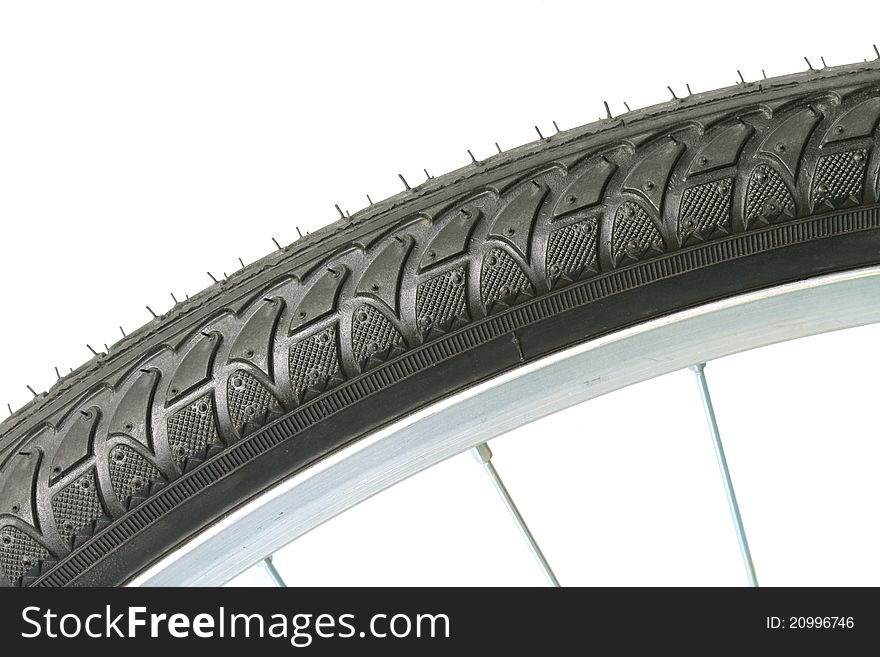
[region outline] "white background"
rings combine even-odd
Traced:
[[[479,157],[535,139],[535,123],[547,134],[597,119],[607,98],[614,112],[662,101],[669,83],[679,94],[731,85],[740,69],[747,79],[804,69],[803,56],[836,64],[872,58],[876,26],[869,3],[798,3],[740,2],[726,6],[695,2],[564,3],[560,2],[114,2],[0,2],[0,342],[4,350],[0,402],[19,406],[29,398],[25,383],[40,391],[52,384],[56,364],[63,371],[88,359],[87,342],[98,348],[148,320],[147,303],[157,312],[209,283],[206,270],[219,275],[269,252],[272,235],[284,243],[335,218],[334,202],[349,210],[399,191],[398,171],[417,184],[425,167],[435,175],[467,164],[467,147]],[[495,441],[496,464],[564,584],[741,584],[745,581],[692,374],[680,372],[589,403]],[[877,329],[867,328],[741,355],[711,365],[708,374],[759,577],[763,584],[880,584],[876,415]],[[479,467],[467,453],[372,499],[285,549],[275,561],[292,584],[543,584],[543,580]],[[264,582],[258,571],[239,581]],[[830,10],[841,28],[827,29]]]

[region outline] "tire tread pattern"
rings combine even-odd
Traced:
[[[842,73],[838,90],[815,92],[793,88],[783,101],[761,103],[749,95],[735,107],[706,113],[700,121],[646,123],[645,130],[618,140],[611,129],[601,147],[590,146],[472,189],[376,229],[373,237],[323,255],[307,268],[281,272],[252,299],[193,324],[176,342],[142,353],[128,373],[110,380],[97,371],[89,388],[67,407],[23,426],[17,420],[0,426],[0,492],[17,491],[0,502],[0,581],[14,586],[65,581],[56,572],[75,573],[97,549],[89,539],[107,527],[105,544],[128,540],[118,520],[137,517],[141,527],[150,523],[145,500],[160,499],[168,506],[183,501],[183,477],[199,469],[201,486],[209,485],[224,463],[249,458],[282,439],[282,427],[296,432],[367,396],[371,388],[416,375],[421,363],[435,362],[567,304],[582,303],[719,259],[741,257],[727,237],[748,235],[749,248],[768,249],[786,243],[820,238],[829,230],[861,230],[877,218],[866,209],[878,203],[880,82],[876,66],[865,81],[853,86]],[[818,224],[804,222],[810,215],[863,205],[867,214]],[[672,107],[657,117],[676,116]]]

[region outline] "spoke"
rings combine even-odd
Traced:
[[[287,586],[281,575],[275,567],[271,555],[262,561],[261,565],[273,582],[276,587],[286,588]]]
[[[559,582],[532,534],[491,461],[493,453],[485,442],[473,448],[472,452],[479,463],[484,466],[502,500],[510,513],[523,537],[549,583],[555,587],[560,587]]]
[[[723,481],[730,512],[734,523],[737,538],[750,585],[754,587],[758,586],[755,570],[729,470],[719,432],[712,402],[704,372],[705,362],[691,367],[696,376],[708,427],[711,435]]]

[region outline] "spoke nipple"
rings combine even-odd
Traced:
[[[473,448],[472,452],[476,460],[480,463],[485,465],[491,461],[493,454],[487,443],[481,443]]]

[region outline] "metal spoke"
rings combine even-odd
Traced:
[[[705,363],[690,366],[696,376],[708,427],[712,438],[717,460],[721,473],[730,511],[734,524],[737,538],[750,585],[754,587],[759,587],[744,527],[732,482],[719,432],[712,402],[704,372]]]
[[[270,556],[261,561],[261,565],[273,582],[276,587],[286,588],[287,586],[281,575],[275,567],[271,556]]]
[[[496,489],[515,522],[521,534],[525,540],[544,574],[551,586],[559,588],[560,584],[532,534],[491,461],[493,453],[485,442],[473,448],[472,452],[477,461],[482,464],[490,477]]]

